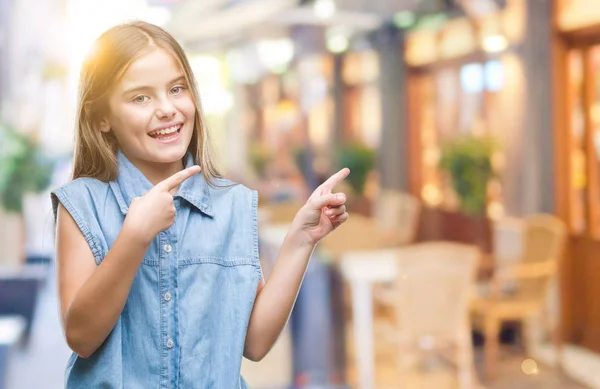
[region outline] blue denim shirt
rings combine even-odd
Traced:
[[[181,184],[174,200],[177,212],[175,222],[169,229],[158,234],[152,242],[136,275],[124,308],[114,328],[104,343],[87,360],[74,354],[69,359],[65,374],[66,388],[124,388],[131,389],[170,388],[248,388],[240,374],[246,332],[261,274],[258,252],[257,219],[257,193],[241,185],[222,188],[209,186],[200,173]],[[55,216],[59,201],[72,216],[88,243],[97,264],[101,263],[117,238],[132,199],[145,193],[152,188],[152,184],[123,154],[118,153],[119,173],[117,180],[107,183],[92,178],[79,178],[52,192],[52,200]],[[193,165],[193,158],[188,153],[187,166]],[[219,179],[219,187],[230,183]]]

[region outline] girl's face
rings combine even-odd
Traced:
[[[180,169],[182,159],[186,152],[191,140],[196,112],[195,105],[182,70],[172,55],[163,49],[156,48],[140,57],[132,63],[109,97],[109,114],[101,123],[100,130],[104,132],[113,132],[124,154],[141,170],[151,166],[160,166],[164,169],[164,164],[169,164]]]

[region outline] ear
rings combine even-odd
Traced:
[[[102,132],[106,133],[110,132],[111,129],[110,124],[107,118],[102,118],[99,124],[99,130]]]

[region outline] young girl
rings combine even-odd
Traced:
[[[208,135],[193,74],[182,48],[167,32],[151,24],[137,22],[114,27],[100,36],[82,68],[74,159],[73,181],[51,193],[57,225],[57,258],[61,317],[66,339],[73,352],[66,370],[66,388],[208,388],[223,389],[247,387],[240,375],[242,355],[255,362],[264,357],[277,339],[290,314],[312,252],[317,242],[346,220],[345,195],[332,193],[334,186],[350,173],[344,168],[320,186],[298,212],[285,239],[277,262],[266,284],[262,281],[258,250],[257,223],[257,193],[220,177],[210,158]]]

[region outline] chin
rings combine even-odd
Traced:
[[[171,150],[162,150],[155,153],[155,158],[152,158],[158,163],[172,163],[181,161],[187,153],[187,147],[178,147]]]

